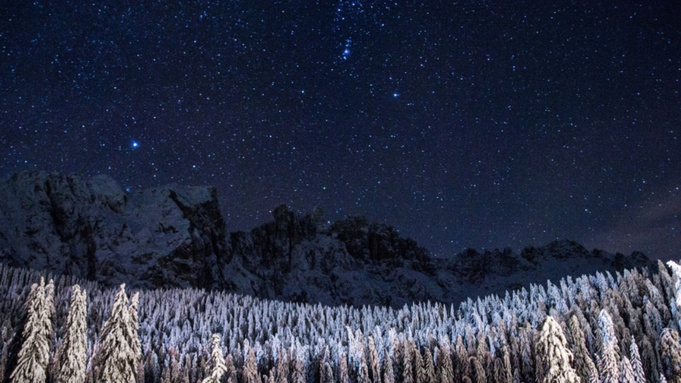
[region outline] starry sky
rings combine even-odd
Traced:
[[[592,248],[628,253],[638,249],[654,257],[681,257],[681,3],[675,0],[610,2],[578,1],[294,1],[47,1],[3,0],[0,15],[0,177],[34,169],[85,175],[110,174],[129,191],[170,183],[216,186],[229,231],[248,230],[271,219],[271,211],[281,203],[302,214],[321,205],[329,222],[354,214],[391,225],[441,258],[468,248],[486,249],[543,245],[554,239],[570,238]]]

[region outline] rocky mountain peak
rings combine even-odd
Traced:
[[[127,194],[116,181],[105,175],[84,179],[78,176],[41,172],[24,172],[15,175],[0,184],[0,260],[13,266],[49,270],[59,273],[74,275],[112,285],[125,281],[141,287],[156,287],[168,285],[210,287],[217,278],[218,271],[214,266],[226,246],[225,238],[226,228],[219,209],[215,188],[172,185]]]
[[[449,258],[433,258],[413,240],[401,237],[395,228],[360,216],[351,216],[328,225],[319,206],[309,214],[299,215],[283,204],[273,209],[273,220],[246,232],[228,232],[220,211],[216,188],[169,185],[127,194],[114,179],[104,175],[87,178],[56,173],[24,172],[0,182],[0,261],[14,266],[74,275],[111,286],[124,282],[139,288],[172,287],[194,287],[223,290],[273,299],[330,304],[380,304],[398,307],[411,302],[429,300],[455,304],[467,298],[495,293],[564,277],[650,265],[648,258],[639,252],[628,256],[587,249],[572,240],[556,241],[541,247],[527,247],[517,254],[510,249],[478,251],[470,248]]]

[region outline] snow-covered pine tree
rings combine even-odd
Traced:
[[[412,362],[414,354],[413,350],[411,348],[411,343],[404,339],[403,344],[402,382],[405,383],[414,383],[413,362]]]
[[[168,353],[169,362],[167,366],[163,370],[161,376],[161,383],[189,383],[189,380],[186,371],[182,371],[179,362],[179,357],[177,351],[173,348],[171,348]]]
[[[121,284],[119,291],[115,297],[111,314],[103,326],[101,332],[101,343],[96,360],[102,364],[97,377],[97,382],[106,383],[135,383],[139,373],[140,353],[139,339],[137,335],[137,324],[132,321],[137,317],[136,310],[133,316],[128,305],[128,299],[125,290],[125,284]]]
[[[258,368],[257,364],[254,350],[250,346],[249,342],[246,340],[244,343],[244,352],[246,353],[243,366],[242,373],[242,382],[247,383],[260,383],[258,372]]]
[[[136,379],[138,383],[144,383],[144,368],[141,345],[138,329],[139,327],[139,292],[135,292],[130,300],[130,304],[128,308],[129,314],[127,327],[130,334],[131,343],[131,347],[133,354],[133,365],[137,367]]]
[[[225,360],[224,358],[223,351],[220,344],[221,343],[221,339],[220,335],[213,333],[212,336],[211,352],[210,361],[210,369],[206,373],[206,377],[202,381],[202,383],[221,383],[222,376],[225,374],[226,370]]]
[[[520,375],[523,380],[528,382],[534,380],[535,376],[535,364],[532,357],[533,351],[533,334],[531,326],[529,322],[525,322],[524,326],[519,328],[518,334],[520,349]]]
[[[477,383],[487,383],[487,377],[485,369],[481,361],[475,356],[470,356],[469,361],[471,368],[472,376],[471,381]]]
[[[399,382],[402,378],[403,363],[403,355],[404,351],[403,348],[402,341],[394,328],[391,327],[388,332],[389,344],[389,349],[388,353],[392,358],[392,364],[394,375]]]
[[[681,345],[678,332],[674,329],[670,328],[664,328],[660,337],[660,354],[662,359],[664,370],[664,375],[669,383],[681,383]]]
[[[346,355],[343,350],[340,350],[338,356],[339,354],[338,370],[339,382],[348,382],[349,380],[349,376],[347,359]]]
[[[354,346],[349,353],[351,356],[350,360],[355,362],[352,363],[354,368],[353,371],[356,377],[355,381],[358,383],[371,383],[369,368],[367,363],[366,354],[362,340],[363,336],[358,330],[358,337],[355,338],[354,342]]]
[[[283,349],[278,352],[278,358],[276,364],[276,383],[289,383],[289,373],[290,369],[289,367],[290,363],[290,359],[288,350]]]
[[[628,358],[623,355],[621,359],[620,374],[620,383],[636,383],[634,372],[631,364]]]
[[[292,360],[291,379],[290,383],[306,383],[306,375],[305,362],[304,360],[305,356],[304,351],[299,343],[293,350],[292,356]]]
[[[660,378],[661,363],[655,347],[648,337],[645,335],[641,337],[640,342],[636,342],[640,345],[640,355],[642,363],[646,372],[646,377],[649,382],[658,382]]]
[[[424,367],[424,363],[422,355],[419,349],[412,340],[410,347],[413,353],[414,379],[416,383],[426,383],[426,375]]]
[[[225,371],[226,383],[237,383],[237,373],[233,357],[231,353],[228,353],[225,358]]]
[[[566,346],[566,339],[560,326],[551,316],[547,316],[543,323],[537,344],[536,356],[537,360],[536,362],[537,374],[536,378],[538,382],[555,383],[553,382],[570,383],[578,383],[581,381],[579,377],[572,367],[573,356],[570,350]]]
[[[59,358],[59,367],[56,376],[55,383],[82,383],[86,380],[87,352],[87,340],[86,336],[87,326],[87,297],[85,289],[81,291],[80,286],[76,284],[72,288],[72,293],[66,326],[66,332],[62,349]]]
[[[319,371],[319,383],[334,383],[335,381],[332,366],[331,368],[330,353],[327,345],[323,351],[323,356],[320,360]]]
[[[380,365],[378,353],[375,344],[374,338],[370,335],[368,338],[368,348],[370,365],[371,379],[372,383],[381,383]]]
[[[499,337],[501,343],[500,347],[497,346],[496,350],[497,355],[494,357],[493,366],[494,373],[493,374],[495,381],[502,382],[512,383],[513,379],[512,364],[511,362],[510,347],[506,342],[505,337]],[[503,325],[499,327],[503,329]]]
[[[437,357],[438,381],[442,383],[454,383],[454,374],[452,362],[450,355],[450,351],[449,344],[445,342],[442,347],[437,354]]]
[[[617,342],[612,321],[610,316],[607,311],[604,309],[600,311],[599,318],[599,323],[602,333],[602,351],[598,362],[598,366],[602,383],[618,383],[619,381],[620,364],[619,357],[615,348],[617,346]]]
[[[670,306],[671,312],[678,324],[679,328],[681,328],[681,311],[680,313],[681,305],[681,266],[671,260],[666,263],[671,268],[672,274],[674,293],[673,302]]]
[[[634,374],[634,381],[637,383],[646,383],[646,379],[644,370],[643,366],[636,341],[635,340],[633,335],[632,338],[630,348],[630,361]]]
[[[427,347],[424,351],[424,363],[423,367],[425,371],[426,378],[425,383],[436,383],[437,381],[436,377],[435,366],[432,354]]]
[[[395,374],[394,372],[392,358],[389,354],[389,350],[386,349],[385,354],[383,365],[383,383],[395,383],[395,377],[394,379]]]
[[[574,366],[575,370],[583,382],[588,383],[599,383],[599,374],[594,362],[589,353],[579,319],[576,314],[573,314],[568,321],[568,331],[571,335],[572,341],[572,347],[574,358]]]
[[[53,297],[48,295],[54,292],[52,279],[46,287],[42,276],[38,285],[33,283],[27,304],[27,319],[23,333],[24,340],[18,355],[17,364],[10,378],[12,383],[44,383],[47,378],[47,367],[49,362],[50,340],[52,333],[52,321],[51,314],[54,310],[53,305]]]

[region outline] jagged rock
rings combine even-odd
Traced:
[[[626,256],[597,250],[589,251],[573,241],[556,241],[542,247],[529,247],[516,254],[511,249],[479,251],[469,249],[450,258],[434,258],[411,239],[401,238],[393,227],[370,222],[363,216],[349,217],[326,226],[320,207],[303,217],[282,205],[273,210],[273,220],[247,232],[227,233],[219,207],[216,188],[207,187],[184,187],[173,185],[132,193],[125,193],[116,182],[107,176],[98,176],[87,180],[55,173],[29,172],[18,174],[0,184],[0,260],[13,266],[41,269],[84,277],[111,286],[124,282],[135,287],[190,287],[212,288],[273,299],[330,304],[379,304],[397,307],[416,301],[460,302],[470,297],[498,294],[534,283],[556,282],[566,275],[578,276],[599,271],[620,271],[625,268],[654,265],[641,252]]]
[[[107,176],[97,176],[88,180],[56,173],[24,172],[15,175],[0,185],[0,259],[13,266],[50,270],[98,281],[108,285],[134,281],[134,285],[141,287],[180,286],[211,287],[216,280],[221,280],[218,255],[225,251],[225,225],[220,213],[214,188],[170,186],[133,193],[125,193],[117,183]]]

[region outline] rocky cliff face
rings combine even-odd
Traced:
[[[0,184],[0,260],[13,266],[49,270],[59,273],[70,274],[111,285],[128,282],[140,287],[180,286],[212,287],[214,282],[221,280],[218,256],[226,251],[225,225],[219,211],[215,188],[170,186],[126,194],[115,181],[106,176],[99,176],[86,180],[76,176],[39,172],[27,172],[15,175]]]
[[[369,222],[365,217],[348,217],[329,226],[322,223],[320,209],[301,217],[282,205],[273,211],[273,221],[247,232],[227,233],[214,188],[169,186],[126,194],[115,181],[103,175],[86,180],[75,176],[34,172],[18,174],[0,184],[0,260],[13,266],[49,270],[95,280],[109,286],[124,282],[140,288],[183,287],[215,288],[272,299],[330,304],[380,304],[398,307],[410,302],[427,300],[456,303],[470,297],[483,296],[550,280],[556,281],[567,275],[578,276],[595,272],[651,265],[647,257],[639,252],[628,256],[595,250],[590,252],[575,242],[559,241],[540,248],[526,248],[519,255],[509,249],[480,252],[470,249],[448,259],[434,259],[412,240],[401,238],[391,226]]]

